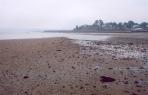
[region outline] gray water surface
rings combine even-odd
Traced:
[[[35,38],[44,38],[59,37],[65,37],[70,39],[85,40],[105,40],[109,38],[111,36],[107,35],[98,35],[83,33],[84,34],[80,33],[55,33],[51,32],[53,33],[49,32],[50,33],[46,32],[41,32],[37,31],[39,32],[25,31],[12,31],[8,32],[10,31],[4,31],[6,32],[1,31],[0,34],[0,40],[15,39],[28,39],[32,38],[30,39]]]

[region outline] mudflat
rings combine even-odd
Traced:
[[[13,40],[1,40],[0,43],[0,95],[148,95],[148,36],[143,38],[141,37],[137,37],[126,36],[120,36],[116,35],[113,37],[104,41],[77,40],[74,40],[66,38],[51,38],[35,39]]]

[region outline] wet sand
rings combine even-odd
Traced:
[[[66,38],[57,38],[35,39],[13,40],[1,40],[0,43],[0,95],[148,95],[148,38],[132,38],[124,36],[125,37],[116,37],[118,36],[112,38],[105,41],[86,41],[74,40]]]

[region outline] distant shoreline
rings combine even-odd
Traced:
[[[133,31],[105,31],[97,32],[93,31],[95,32],[89,31],[81,31],[67,30],[45,30],[42,32],[46,32],[57,33],[148,33],[147,31],[140,31],[142,32],[137,31],[131,32]]]

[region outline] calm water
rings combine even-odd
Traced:
[[[13,39],[23,39],[38,38],[44,38],[59,37],[64,37],[72,39],[85,40],[105,40],[110,37],[107,35],[100,35],[88,34],[82,33],[84,34],[80,33],[82,34],[78,33],[53,33],[49,32],[48,34],[48,32],[34,31],[35,32],[31,31],[0,31],[0,40]]]

